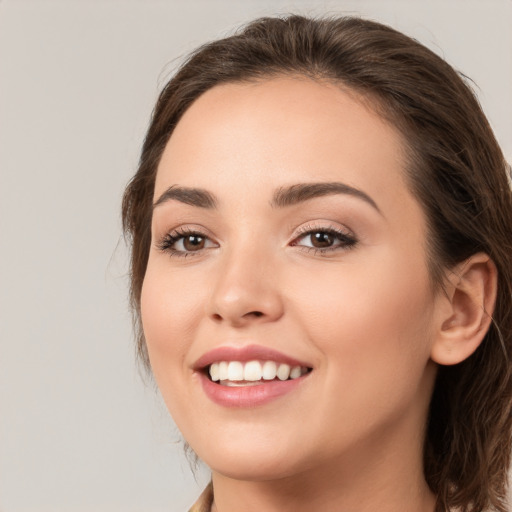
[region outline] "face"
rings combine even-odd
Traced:
[[[400,451],[409,442],[419,445],[435,372],[429,362],[435,303],[427,269],[424,213],[405,185],[403,148],[400,134],[355,97],[336,86],[298,78],[278,78],[256,83],[220,85],[204,93],[184,114],[165,148],[156,177],[151,249],[141,297],[143,325],[153,372],[171,414],[188,443],[215,472],[248,479],[280,478],[335,462],[338,466],[378,455],[381,449]]]

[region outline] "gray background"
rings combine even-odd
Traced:
[[[195,480],[182,453],[178,435],[152,385],[143,385],[135,362],[127,300],[126,252],[120,237],[120,201],[124,185],[134,171],[147,122],[158,91],[184,54],[203,42],[229,33],[232,29],[256,16],[295,11],[306,13],[360,13],[389,24],[419,39],[477,82],[482,103],[508,159],[512,159],[512,0],[374,1],[121,1],[0,1],[0,512],[153,511],[181,512],[186,510],[208,478],[204,469]]]

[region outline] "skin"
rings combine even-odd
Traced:
[[[222,512],[247,511],[434,511],[434,501],[422,473],[422,449],[427,411],[437,368],[430,358],[441,311],[446,314],[446,301],[433,290],[426,263],[426,225],[424,213],[405,183],[402,137],[353,93],[333,85],[296,77],[282,77],[255,83],[220,85],[206,92],[186,111],[167,144],[157,171],[155,201],[171,186],[199,187],[216,196],[217,208],[203,208],[170,199],[153,208],[152,243],[141,299],[143,325],[153,372],[172,417],[192,448],[211,468],[215,494],[214,510]],[[212,348],[251,344],[266,345],[307,363],[313,370],[295,390],[258,408],[226,408],[211,401],[203,391],[194,362]],[[352,194],[330,194],[281,208],[270,205],[275,191],[296,183],[341,182],[366,193],[377,207]],[[319,232],[335,228],[349,233],[358,241],[352,246],[340,245],[326,254],[313,251],[305,228]],[[208,240],[202,249],[186,252],[179,241],[173,247],[179,254],[160,249],[162,239],[177,228],[201,233]]]

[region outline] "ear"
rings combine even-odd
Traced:
[[[439,293],[436,304],[435,321],[436,330],[431,352],[431,359],[439,364],[446,365],[453,365],[459,363],[467,358],[478,348],[489,328],[491,322],[495,304],[497,291],[497,269],[489,256],[483,253],[477,253],[452,269],[446,279],[445,294]]]

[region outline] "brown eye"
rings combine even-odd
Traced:
[[[183,238],[183,244],[184,250],[189,251],[197,251],[203,249],[205,246],[205,238],[199,235],[191,234]]]
[[[325,248],[330,247],[335,243],[336,237],[331,233],[321,231],[315,232],[310,234],[311,240],[311,246],[318,248]]]
[[[160,250],[176,256],[185,256],[192,253],[200,253],[201,251],[217,247],[219,246],[207,236],[199,232],[180,230],[168,234],[156,245]]]
[[[357,241],[353,234],[337,229],[332,228],[328,229],[312,229],[305,232],[293,241],[291,245],[304,247],[306,249],[316,250],[322,252],[347,249],[356,245]]]

